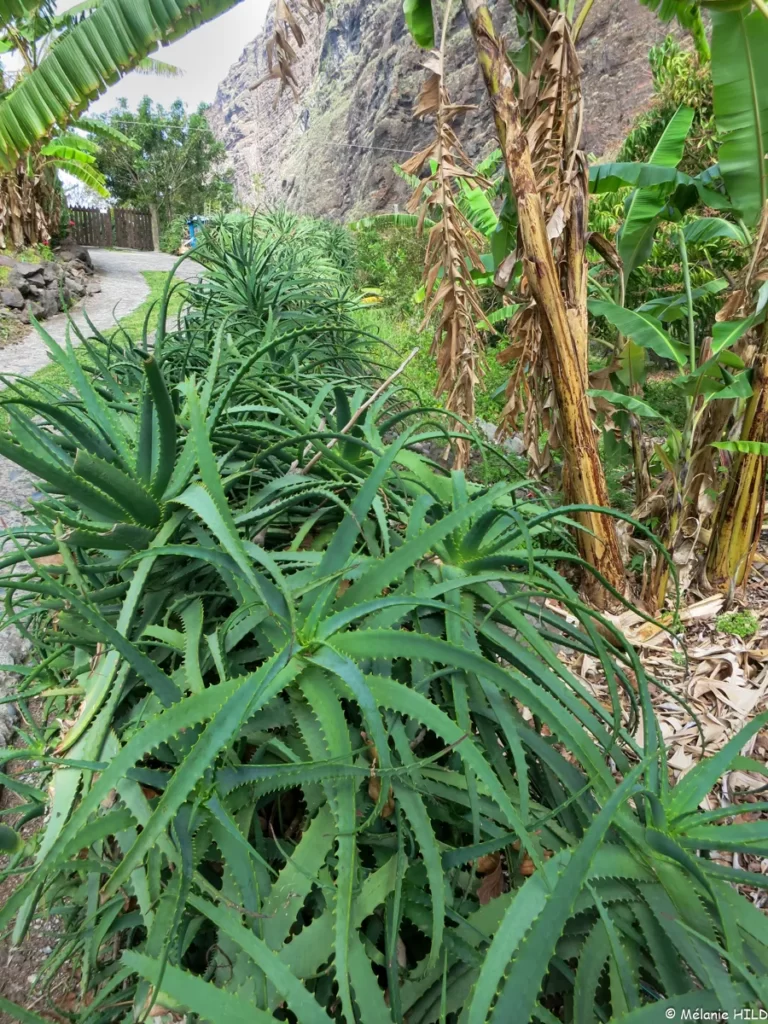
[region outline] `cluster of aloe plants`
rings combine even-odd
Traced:
[[[6,620],[29,634],[36,653],[23,680],[22,699],[39,698],[44,713],[23,748],[3,752],[26,819],[46,815],[43,829],[16,849],[2,875],[19,879],[0,919],[20,942],[36,916],[57,915],[58,942],[36,983],[37,1011],[0,1006],[32,1023],[49,1010],[85,1024],[140,1020],[167,1010],[217,1024],[234,1021],[367,1022],[656,1020],[666,1010],[767,1004],[768,922],[734,885],[765,885],[765,876],[721,863],[715,852],[768,853],[766,822],[723,824],[734,808],[703,815],[698,806],[725,770],[754,767],[739,751],[766,722],[765,715],[671,788],[644,667],[619,633],[586,606],[558,567],[582,563],[572,536],[579,508],[547,508],[521,480],[487,488],[441,470],[423,453],[448,430],[437,414],[407,408],[393,390],[372,402],[374,371],[362,361],[341,305],[334,333],[328,295],[295,295],[295,267],[281,264],[278,245],[259,256],[262,316],[217,267],[232,243],[220,236],[200,258],[210,269],[174,328],[163,323],[155,339],[91,338],[86,361],[50,343],[71,387],[11,381],[1,400],[9,421],[0,450],[40,476],[43,489],[3,559]],[[613,699],[604,707],[567,666],[569,653],[585,653],[601,662]],[[77,1005],[57,1008],[50,984],[65,963],[76,965]],[[15,778],[17,768],[38,773],[35,784]]]

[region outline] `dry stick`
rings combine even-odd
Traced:
[[[348,433],[357,422],[365,411],[375,402],[402,373],[419,352],[420,348],[414,348],[407,358],[379,388],[359,408],[340,432],[343,435]],[[306,466],[298,471],[299,475],[306,475],[314,467],[324,454],[323,450],[316,453]],[[333,438],[326,447],[326,451],[338,444],[338,438]]]

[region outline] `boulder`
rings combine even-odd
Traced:
[[[42,295],[40,301],[43,307],[42,318],[47,319],[57,314],[60,310],[60,305],[58,288],[45,291]]]
[[[9,274],[5,283],[7,287],[17,289],[25,296],[29,293],[29,284],[26,278],[13,269]]]
[[[13,309],[22,309],[25,304],[25,299],[20,290],[16,288],[5,288],[0,291],[0,301],[5,307]]]
[[[80,278],[69,273],[68,270],[65,280],[65,287],[75,296],[79,298],[83,297],[86,292],[86,285]]]
[[[33,300],[27,302],[26,306],[22,314],[22,320],[26,323],[30,323],[33,316],[38,320],[42,319],[44,315],[44,307],[41,302]]]
[[[94,270],[88,250],[84,246],[69,245],[59,253],[59,260],[36,263],[26,263],[0,253],[0,268],[5,268],[0,283],[0,307],[16,311],[16,315],[24,322],[30,322],[30,316],[43,320],[55,315],[86,295],[96,295],[102,290],[98,280],[90,280]]]
[[[76,261],[82,263],[91,272],[93,272],[93,263],[89,251],[85,246],[81,246],[74,243],[64,243],[60,249],[58,254],[59,258],[62,262],[69,262]]]
[[[44,268],[42,264],[34,263],[18,262],[16,265],[16,269],[18,273],[27,278],[33,277],[38,274],[42,276]]]

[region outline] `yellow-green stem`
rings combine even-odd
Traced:
[[[696,344],[694,310],[688,254],[684,231],[681,227],[678,232],[679,243],[682,261],[683,275],[686,298],[688,319],[688,330],[690,373],[694,373],[696,369]]]
[[[573,26],[572,33],[573,42],[576,43],[583,27],[594,3],[594,0],[586,0],[580,11],[578,16]]]

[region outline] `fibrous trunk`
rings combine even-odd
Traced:
[[[493,108],[497,130],[518,212],[524,267],[529,288],[538,308],[559,414],[569,495],[577,504],[608,506],[608,495],[587,397],[587,328],[585,263],[587,194],[577,162],[572,160],[566,176],[572,189],[561,215],[565,221],[565,268],[561,279],[549,239],[557,228],[547,222],[505,50],[495,34],[488,7],[479,0],[463,0],[473,33],[482,72]],[[582,526],[579,541],[584,558],[617,590],[624,591],[625,574],[614,523],[608,515],[589,511],[580,514]],[[601,604],[608,598],[604,589],[592,582],[591,597]]]
[[[34,160],[21,161],[14,173],[0,176],[0,250],[11,246],[18,249],[28,245],[50,241],[51,226],[56,225],[60,214],[61,201],[52,179],[53,171],[33,168]]]
[[[721,497],[707,560],[707,576],[711,585],[725,591],[742,584],[748,577],[762,529],[766,492],[766,472],[768,459],[761,454],[739,453],[734,456],[732,469],[725,489]],[[746,411],[741,440],[762,443],[768,442],[768,324],[764,324],[761,345],[753,366],[753,394]]]

